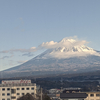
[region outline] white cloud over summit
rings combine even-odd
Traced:
[[[48,42],[44,42],[37,47],[34,47],[34,46],[28,49],[14,49],[8,50],[0,51],[0,53],[12,53],[16,52],[25,53],[21,55],[24,56],[28,56],[29,58],[30,55],[34,55],[32,53],[42,49],[53,49],[62,48],[66,48],[70,50],[74,47],[80,47],[86,45],[88,42],[85,40],[80,40],[76,37],[65,37],[67,38],[63,38],[61,41],[57,42],[53,41]],[[55,52],[55,54],[60,54],[56,52]],[[63,50],[65,49],[61,50],[61,53]],[[52,54],[54,54],[53,52]]]
[[[58,42],[51,41],[49,42],[44,42],[37,47],[32,47],[28,49],[21,49],[23,48],[17,49],[13,49],[0,51],[0,53],[9,53],[20,52],[24,53],[22,52],[35,52],[41,49],[45,48],[46,49],[50,49],[60,47],[65,47],[63,46],[68,47],[75,46],[79,45],[79,46],[83,45],[87,43],[87,41],[83,40],[79,40],[75,37],[68,37],[70,38],[67,37]]]
[[[46,43],[43,42],[39,47],[39,48],[43,47],[42,48],[50,49],[48,48],[55,48],[55,47],[57,44],[57,42],[51,41],[50,42],[46,42]]]
[[[79,46],[86,45],[88,42],[85,40],[79,40],[75,37],[71,37],[67,38],[68,37],[64,38],[60,41],[58,42],[56,42],[52,41],[44,43],[44,41],[38,48],[42,47],[43,48],[49,49],[61,47],[65,47],[69,48],[75,46]]]

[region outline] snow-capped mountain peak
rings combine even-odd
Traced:
[[[58,58],[59,59],[64,58],[77,57],[82,56],[86,56],[91,55],[100,56],[100,54],[93,49],[87,46],[85,46],[86,42],[87,41],[80,41],[73,39],[69,38],[71,39],[65,38],[60,41],[61,42],[56,43],[55,48],[54,47],[50,49],[48,49],[44,54],[43,52],[43,56],[39,57],[38,55],[38,58],[46,58],[44,59],[49,58]]]
[[[65,43],[63,42],[68,42],[73,43],[77,41],[73,39],[64,38],[59,42]]]

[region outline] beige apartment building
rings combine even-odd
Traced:
[[[36,97],[36,84],[35,83],[31,83],[31,80],[6,80],[1,82],[3,83],[1,84],[0,85],[0,100],[16,100],[20,97],[28,93],[34,95],[32,96]]]
[[[61,93],[60,96],[60,100],[100,100],[100,92],[78,92],[74,93]]]
[[[60,100],[100,100],[100,91],[95,91],[85,92],[81,92],[79,88],[65,88],[61,94],[60,92]]]
[[[100,92],[86,92],[87,96],[88,95],[86,99],[83,100],[100,100]]]

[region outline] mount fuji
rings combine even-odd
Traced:
[[[47,49],[46,51],[30,60],[18,66],[5,70],[1,72],[0,71],[1,76],[6,77],[12,77],[17,76],[15,77],[24,76],[28,76],[35,75],[33,76],[50,75],[58,74],[71,73],[75,73],[88,72],[93,71],[100,70],[100,52],[93,49],[84,45],[88,42],[84,41],[80,41],[76,39],[69,38],[65,38],[58,42],[54,42],[52,41],[50,42],[41,44],[42,48],[44,45]]]

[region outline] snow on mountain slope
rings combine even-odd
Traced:
[[[65,58],[76,57],[83,56],[87,56],[91,55],[100,56],[100,53],[96,52],[96,51],[89,47],[85,46],[86,41],[80,41],[73,39],[63,38],[65,39],[63,39],[59,42],[55,44],[56,45],[52,47],[54,48],[51,48],[44,53],[43,52],[42,56],[39,57],[39,56],[36,58],[40,59],[38,58],[42,59],[40,58],[44,59],[51,58],[56,58],[60,59]]]

